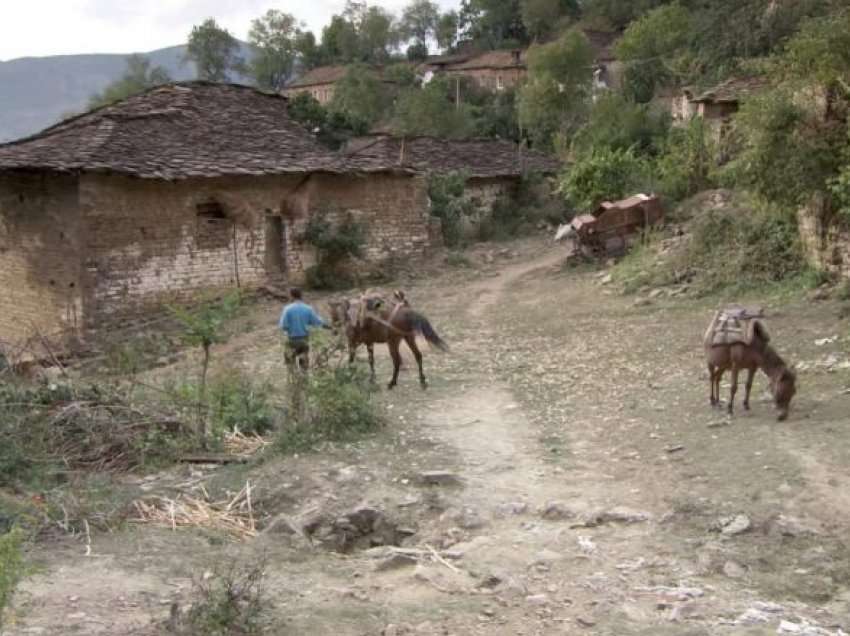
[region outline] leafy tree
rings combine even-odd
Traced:
[[[617,57],[627,64],[626,82],[627,90],[634,99],[641,102],[648,102],[653,96],[658,86],[673,83],[677,74],[671,63],[688,43],[692,26],[690,13],[679,4],[671,4],[653,10],[631,24],[616,45]]]
[[[395,132],[405,135],[427,135],[450,138],[463,138],[471,135],[475,125],[473,114],[470,105],[454,103],[455,85],[448,78],[438,77],[430,82],[421,89],[414,88],[403,91],[396,102],[393,125]]]
[[[320,142],[332,149],[336,150],[343,146],[351,137],[363,135],[368,131],[368,125],[362,121],[354,119],[343,112],[329,111],[307,92],[303,92],[290,99],[288,103],[288,112],[291,118],[297,121],[314,133]]]
[[[126,58],[126,69],[122,77],[109,85],[100,93],[92,95],[87,106],[91,109],[106,105],[126,98],[155,86],[167,83],[172,81],[167,71],[160,66],[152,67],[149,59],[141,55],[132,55]]]
[[[261,89],[279,92],[292,74],[296,53],[297,22],[292,15],[276,10],[269,10],[263,17],[253,20],[249,35],[249,41],[253,48],[253,57],[249,65],[250,74]]]
[[[675,200],[680,200],[714,186],[713,178],[716,165],[717,149],[712,141],[705,121],[701,118],[694,118],[685,128],[672,128],[657,162],[656,171],[660,180],[662,193]]]
[[[528,80],[520,89],[518,106],[520,123],[534,142],[544,148],[554,148],[557,136],[563,141],[577,129],[587,112],[592,75],[591,68],[593,55],[586,37],[579,31],[574,29],[568,32],[558,40],[549,44],[532,47],[529,51],[529,71]]]
[[[348,68],[345,76],[336,84],[333,98],[330,105],[330,110],[343,113],[352,118],[363,122],[368,125],[376,123],[387,110],[390,105],[391,99],[387,86],[381,79],[375,71],[363,65],[353,65]]]
[[[614,150],[624,150],[634,147],[639,154],[655,155],[659,153],[667,135],[670,121],[668,115],[655,113],[646,105],[635,103],[624,96],[612,91],[601,95],[592,106],[588,120],[577,133],[573,142],[573,149],[579,153],[602,147]]]
[[[585,20],[597,27],[606,27],[616,29],[624,28],[631,22],[648,11],[666,3],[666,0],[583,0],[582,9]]]
[[[214,19],[210,18],[199,25],[194,26],[189,37],[186,56],[187,60],[195,62],[199,79],[215,82],[223,82],[228,80],[230,72],[240,70],[244,64],[239,54],[240,47],[238,41],[226,29],[220,28]]]
[[[483,47],[493,49],[522,44],[528,42],[528,35],[524,26],[521,13],[520,0],[462,0],[459,20],[461,29],[467,37],[475,41]]]
[[[402,33],[408,38],[427,49],[428,40],[436,31],[440,18],[439,7],[430,0],[413,0],[404,8],[401,21]]]
[[[530,38],[537,40],[543,40],[552,34],[563,29],[569,20],[577,18],[580,12],[576,0],[522,0],[520,5],[522,22]]]
[[[369,7],[366,2],[348,1],[342,14],[333,16],[330,23],[323,30],[321,47],[321,57],[324,63],[345,64],[359,62],[382,63],[389,59],[392,53],[398,46],[399,34],[392,15],[379,7]]]
[[[360,42],[360,55],[363,60],[375,63],[381,63],[387,61],[398,44],[399,34],[395,26],[393,16],[380,7],[372,6],[365,11],[358,30]]]
[[[440,16],[435,29],[435,38],[440,49],[444,51],[451,50],[455,45],[458,39],[459,31],[459,14],[455,11],[449,11]]]
[[[312,31],[301,31],[296,34],[294,45],[297,57],[301,67],[308,70],[321,66],[324,62],[323,49],[317,42],[315,35]]]
[[[407,47],[406,54],[407,60],[411,62],[420,62],[427,59],[429,52],[427,45],[417,42],[416,42]]]

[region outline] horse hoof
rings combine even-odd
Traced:
[[[422,390],[426,390],[428,389],[428,385],[427,382],[422,381],[420,384]]]
[[[743,409],[746,411],[750,411],[750,406],[748,403],[744,403],[743,405]]]
[[[395,388],[396,384],[394,383],[389,383],[387,387],[389,389],[387,390],[392,390]]]

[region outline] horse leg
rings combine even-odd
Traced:
[[[415,357],[418,366],[419,374],[420,384],[423,389],[427,389],[427,382],[423,368],[423,357],[417,345],[415,335],[405,335],[405,341]]]
[[[733,364],[731,370],[732,379],[731,382],[730,397],[730,401],[728,407],[728,411],[729,415],[733,415],[735,397],[737,392],[738,385],[739,367],[735,364]]]
[[[348,347],[349,353],[349,365],[353,365],[355,361],[356,355],[356,345],[352,345],[350,342]]]
[[[388,389],[393,389],[397,384],[401,363],[401,357],[399,349],[400,344],[400,340],[396,338],[393,338],[388,341],[388,345],[394,366],[392,379],[388,386]]]
[[[710,404],[713,408],[718,404],[718,399],[715,394],[715,377],[716,371],[715,366],[708,362],[709,381],[710,387]]]
[[[751,367],[747,369],[747,376],[745,388],[745,398],[743,404],[744,409],[748,411],[750,410],[750,397],[755,375],[756,369]]]
[[[370,379],[373,384],[376,380],[375,366],[374,351],[374,344],[367,344],[368,357],[369,361],[370,369]]]

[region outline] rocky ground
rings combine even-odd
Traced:
[[[234,563],[264,562],[266,604],[263,617],[271,634],[398,635],[689,634],[842,634],[850,631],[850,545],[846,542],[850,505],[850,341],[836,301],[811,302],[801,296],[739,299],[767,305],[771,333],[780,353],[800,366],[800,389],[788,422],[776,422],[763,377],[757,380],[752,411],[729,418],[710,408],[700,339],[719,299],[699,301],[657,293],[644,303],[619,295],[599,272],[563,268],[561,252],[547,243],[531,241],[470,254],[471,267],[450,267],[404,286],[413,305],[426,313],[452,348],[451,354],[425,356],[431,389],[420,392],[409,356],[398,390],[380,396],[390,418],[385,431],[359,443],[326,448],[323,452],[226,468],[184,467],[134,481],[132,487],[145,494],[197,490],[234,495],[251,480],[260,536],[242,541],[199,529],[135,525],[86,538],[63,539],[39,546],[40,570],[23,585],[10,634],[155,634],[172,609],[192,602],[193,580]],[[257,306],[252,328],[230,342],[219,359],[259,377],[279,378],[283,372],[273,326],[279,307],[270,303]],[[389,356],[378,348],[379,376],[389,379]]]

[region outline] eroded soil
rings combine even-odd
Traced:
[[[559,251],[534,240],[510,246],[514,252],[405,286],[413,305],[425,312],[452,347],[450,355],[426,354],[430,390],[420,391],[409,355],[398,390],[380,395],[389,412],[389,427],[376,437],[316,453],[234,468],[180,468],[140,483],[147,493],[204,484],[208,491],[237,492],[249,477],[254,484],[257,513],[303,521],[317,514],[339,515],[365,503],[376,507],[411,533],[404,547],[420,549],[418,562],[386,565],[386,549],[337,554],[293,534],[272,532],[242,543],[212,533],[137,526],[92,537],[90,557],[81,538],[45,544],[35,556],[43,568],[23,585],[10,634],[154,634],[174,603],[191,603],[192,578],[223,564],[266,558],[267,620],[272,634],[376,635],[381,634],[710,634],[839,633],[850,630],[850,416],[847,326],[831,302],[751,298],[768,305],[769,327],[780,354],[802,364],[799,393],[789,422],[776,423],[763,376],[756,381],[752,411],[729,418],[708,406],[708,385],[699,342],[716,303],[662,298],[641,307],[602,284],[597,273],[562,269]],[[279,307],[270,303],[256,308],[255,328],[229,342],[218,363],[242,367],[258,377],[282,378],[283,368],[273,326]],[[419,477],[428,470],[449,472],[459,483],[427,485]],[[378,347],[379,377],[389,378],[389,356]],[[740,534],[728,530],[741,515],[750,523]],[[840,339],[817,346],[816,341],[835,335]]]

